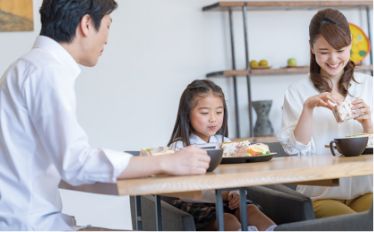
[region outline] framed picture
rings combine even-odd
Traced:
[[[32,0],[0,0],[0,32],[28,31],[33,31],[33,5]]]

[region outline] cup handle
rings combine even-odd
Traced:
[[[334,146],[335,142],[333,141],[331,141],[329,147],[330,145],[330,150],[333,156],[337,156],[336,155],[334,151]]]

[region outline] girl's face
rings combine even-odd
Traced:
[[[315,54],[317,64],[321,67],[321,74],[330,77],[334,77],[339,76],[339,77],[343,74],[344,68],[350,59],[350,55],[351,45],[342,48],[337,50],[333,47],[325,40],[323,36],[319,36],[314,43],[312,49],[312,53]]]
[[[224,105],[221,97],[214,95],[210,93],[209,95],[195,98],[196,104],[192,109],[190,113],[190,120],[192,128],[194,133],[202,139],[208,142],[210,137],[216,134],[221,128],[223,123],[224,113]]]

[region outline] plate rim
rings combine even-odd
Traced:
[[[274,152],[269,154],[258,156],[248,156],[230,157],[222,157],[221,164],[236,164],[245,163],[258,162],[262,162],[271,160],[274,156],[274,155],[278,153]],[[248,159],[257,159],[255,158],[260,159],[260,160],[256,161],[251,161],[247,162]],[[224,160],[229,161],[239,161],[237,162],[228,162],[230,163],[223,162]],[[265,160],[261,160],[261,158],[263,157],[266,157]],[[240,160],[244,160],[245,161],[240,161]],[[268,158],[269,157],[271,158]]]

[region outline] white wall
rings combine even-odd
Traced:
[[[108,45],[97,67],[84,70],[77,83],[78,111],[79,120],[89,135],[92,145],[122,150],[162,145],[167,143],[173,127],[180,95],[187,84],[197,78],[204,78],[206,73],[219,70],[230,69],[231,65],[227,14],[220,12],[202,12],[201,7],[215,2],[211,0],[118,0],[119,8],[112,14],[113,22]],[[316,10],[250,12],[248,19],[250,59],[268,59],[273,67],[285,66],[287,58],[296,57],[300,65],[307,65],[309,61],[308,42],[308,23]],[[280,129],[280,115],[284,92],[289,84],[300,79],[299,75],[252,77],[252,100],[273,99],[273,105],[270,115],[271,120],[276,131]],[[0,33],[0,73],[3,73],[8,65],[19,56],[28,51],[40,29],[38,10],[42,0],[34,0],[35,32]],[[239,77],[239,83],[241,136],[245,137],[249,135],[246,83],[244,77]],[[229,108],[229,121],[230,137],[235,135],[232,83],[231,79],[215,78],[213,80],[223,88],[226,94]],[[238,11],[234,16],[236,41],[237,68],[245,68],[241,16]],[[366,28],[365,15],[355,10],[343,10],[349,20]],[[78,198],[64,193],[64,199],[74,208],[74,202],[79,202]],[[102,222],[103,226],[121,227],[122,223]],[[121,216],[124,212],[119,209],[112,214]],[[103,201],[95,204],[108,204]]]

